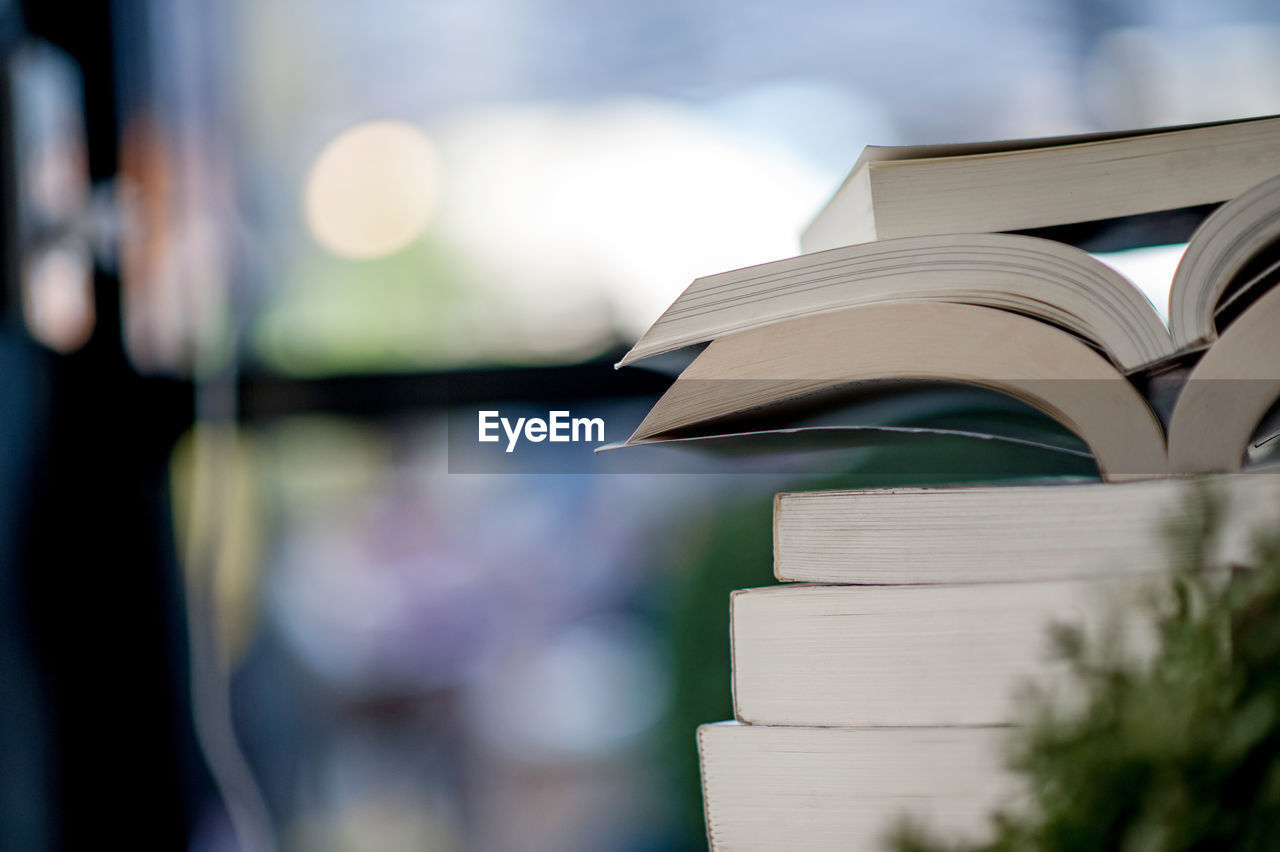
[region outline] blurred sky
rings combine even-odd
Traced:
[[[568,361],[632,341],[693,277],[793,254],[797,235],[866,145],[988,139],[1216,119],[1280,111],[1280,13],[1265,3],[1167,3],[1024,0],[909,0],[897,4],[686,2],[621,3],[513,0],[241,3],[225,4],[215,58],[222,73],[240,180],[237,201],[252,290],[246,352],[277,370],[306,373],[512,361]],[[342,236],[341,228],[381,221],[381,232]],[[404,144],[378,138],[378,122]]]

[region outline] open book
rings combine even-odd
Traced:
[[[838,392],[852,385],[888,380],[937,380],[985,386],[1018,398],[1058,420],[1088,443],[1106,479],[1240,469],[1251,438],[1280,392],[1280,289],[1271,289],[1280,273],[1280,176],[1265,180],[1216,210],[1193,234],[1171,285],[1168,327],[1142,293],[1118,273],[1078,248],[1036,237],[1007,234],[976,234],[906,237],[833,249],[698,279],[670,307],[619,364],[627,364],[652,355],[714,341],[688,366],[627,443],[644,442],[775,405]],[[1151,376],[1174,369],[1183,370],[1185,381],[1164,421],[1139,389]]]
[[[1280,178],[1262,181],[1209,216],[1192,236],[1171,283],[1167,326],[1146,297],[1118,272],[1080,249],[1042,238],[1008,234],[949,234],[876,241],[822,251],[695,279],[620,361],[619,366],[736,332],[762,327],[790,318],[878,303],[943,301],[992,307],[1024,314],[1073,333],[1106,356],[1123,372],[1136,372],[1212,342],[1221,329],[1277,278],[1280,254],[1270,251],[1280,239]]]

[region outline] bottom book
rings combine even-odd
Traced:
[[[982,840],[988,828],[987,814],[1017,791],[1015,779],[1003,768],[1003,737],[1008,729],[996,727],[918,728],[856,728],[763,726],[728,722],[700,726],[698,740],[709,844],[712,850],[885,850],[890,831],[907,817],[944,836]]]

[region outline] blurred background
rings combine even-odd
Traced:
[[[874,481],[885,463],[861,456],[828,479],[739,472],[732,461],[706,461],[697,473],[649,473],[582,452],[548,472],[451,473],[446,426],[458,407],[588,405],[633,425],[664,384],[660,375],[610,365],[695,276],[795,254],[798,234],[866,145],[976,140],[1203,121],[1280,112],[1280,8],[1263,0],[906,0],[888,3],[542,0],[0,0],[3,289],[0,299],[0,754],[0,847],[14,850],[128,846],[202,850],[686,850],[704,848],[693,726],[730,716],[727,591],[771,582],[769,500],[777,489]],[[971,476],[1000,474],[1001,460],[972,460]]]

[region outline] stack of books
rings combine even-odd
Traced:
[[[737,591],[730,597],[734,722],[705,725],[698,732],[708,833],[713,850],[876,849],[897,820],[912,818],[945,833],[980,839],[991,807],[1020,793],[1003,769],[1002,728],[1017,720],[1017,698],[1032,684],[1043,698],[1070,702],[1076,682],[1052,650],[1053,625],[1071,626],[1097,638],[1108,628],[1116,605],[1140,599],[1146,580],[1182,557],[1165,529],[1193,504],[1200,481],[1173,478],[1136,483],[782,493],[775,502],[775,574],[779,580],[804,583]],[[1239,475],[1211,480],[1225,501],[1227,521],[1216,539],[1211,565],[1247,565],[1252,531],[1280,518],[1280,477]],[[1152,637],[1139,635],[1130,639],[1138,648]]]
[[[1280,117],[1156,130],[981,145],[869,150],[805,235],[799,257],[697,279],[621,362],[702,346],[629,440],[629,445],[732,436],[781,426],[837,402],[842,417],[858,418],[858,400],[926,382],[960,383],[1007,395],[1043,413],[1081,440],[1103,483],[779,494],[774,515],[774,574],[789,585],[737,591],[731,601],[734,721],[704,726],[697,731],[709,841],[713,849],[877,849],[896,819],[909,816],[948,833],[981,836],[990,807],[1019,791],[1003,767],[1002,728],[1014,720],[1018,685],[1034,681],[1046,695],[1072,688],[1050,653],[1050,625],[1063,622],[1098,630],[1110,605],[1177,558],[1166,529],[1209,473],[1228,506],[1212,560],[1226,566],[1247,560],[1252,529],[1280,515],[1280,477],[1244,474],[1267,469],[1280,384],[1280,163]],[[1167,323],[1132,283],[1073,243],[1109,248],[1185,240],[1188,246],[1172,282]]]

